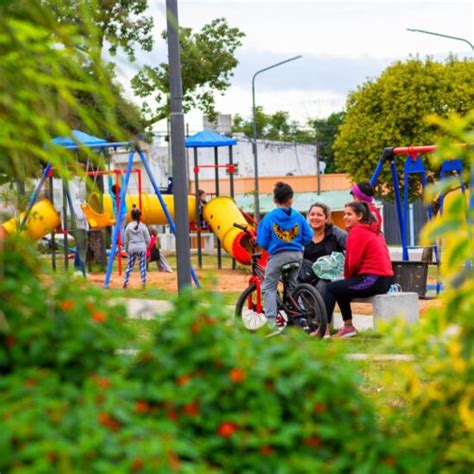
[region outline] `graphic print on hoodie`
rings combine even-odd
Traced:
[[[312,232],[305,218],[298,212],[291,208],[276,208],[263,218],[258,227],[257,234],[257,243],[271,255],[283,251],[303,251],[304,246],[312,239]]]

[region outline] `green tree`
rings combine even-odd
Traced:
[[[180,27],[180,34],[182,83],[183,87],[183,108],[185,112],[197,107],[212,118],[216,116],[215,103],[215,94],[224,92],[230,85],[230,79],[238,62],[234,54],[237,48],[242,44],[241,40],[246,35],[237,28],[230,26],[224,18],[218,18],[203,26],[200,32],[195,32],[190,28]],[[135,94],[144,100],[142,109],[150,118],[147,123],[150,125],[167,117],[169,113],[169,86],[168,63],[161,63],[158,67],[144,66],[132,80],[132,84]],[[167,40],[167,32],[162,31],[162,40]],[[150,105],[149,97],[154,97],[155,106]]]
[[[44,4],[33,2],[2,2],[0,6],[0,74],[2,78],[0,85],[0,178],[3,182],[37,175],[41,162],[52,162],[60,173],[66,173],[65,163],[72,157],[59,147],[45,147],[52,137],[71,134],[71,125],[67,119],[71,114],[78,118],[90,133],[99,134],[105,129],[118,138],[122,135],[117,123],[115,95],[111,92],[110,77],[102,62],[101,52],[92,40],[86,53],[78,47],[84,44],[84,34],[80,34],[75,26],[60,23]],[[81,10],[82,28],[88,31],[87,37],[94,38],[97,31],[86,7]],[[96,97],[95,107],[89,107],[77,99],[82,93]],[[89,63],[87,69],[83,68],[85,60]]]
[[[261,106],[256,106],[256,124],[257,138],[277,141],[281,141],[301,143],[314,143],[314,134],[311,130],[303,129],[297,121],[291,120],[288,112],[284,111],[278,111],[272,114],[266,114]],[[253,138],[253,120],[246,120],[237,113],[233,119],[233,132],[239,132],[244,133],[248,138]]]
[[[50,9],[59,22],[76,26],[82,39],[81,50],[87,51],[91,44],[88,22],[92,22],[96,26],[93,41],[102,52],[105,47],[111,56],[116,56],[119,48],[125,52],[129,61],[133,61],[137,58],[135,53],[138,46],[145,51],[151,52],[153,45],[153,18],[147,15],[148,5],[148,0],[89,0],[79,2],[75,0],[40,0],[43,6]],[[88,10],[88,18],[84,14],[84,10]]]
[[[347,102],[347,114],[340,128],[334,146],[337,170],[348,172],[355,181],[369,179],[384,148],[394,146],[429,145],[435,143],[439,135],[439,131],[424,119],[430,114],[436,114],[442,118],[453,112],[463,115],[474,107],[474,62],[469,60],[460,61],[454,57],[449,57],[445,63],[437,62],[431,59],[421,60],[417,58],[395,63],[389,67],[376,80],[369,80],[349,95]],[[378,191],[392,192],[390,170],[386,166],[379,179]]]
[[[342,112],[333,113],[328,117],[324,119],[309,120],[309,126],[314,129],[314,139],[319,147],[321,159],[326,163],[325,173],[333,173],[338,171],[335,160],[333,148],[333,145],[341,124],[342,124],[345,117],[345,111],[340,111]]]

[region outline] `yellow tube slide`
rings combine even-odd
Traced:
[[[130,212],[133,205],[141,209],[142,215],[142,221],[147,225],[168,224],[168,221],[158,198],[155,194],[148,194],[142,193],[141,197],[143,206],[139,206],[139,194],[130,194],[126,195],[127,215],[127,222],[131,222],[131,216]],[[103,214],[105,219],[113,223],[115,222],[113,212],[112,197],[108,194],[102,194]],[[92,193],[89,199],[88,203],[95,213],[100,213],[101,205],[101,195],[98,193]],[[169,194],[163,194],[162,197],[173,220],[175,219],[174,202],[174,196]],[[190,223],[195,221],[195,208],[196,202],[195,197],[188,195],[188,215]],[[93,223],[89,222],[93,228]]]
[[[203,213],[203,217],[221,242],[224,249],[238,261],[243,264],[248,265],[251,263],[251,255],[252,249],[249,240],[249,236],[246,232],[234,227],[234,223],[242,225],[255,232],[254,228],[250,226],[240,211],[233,198],[228,197],[216,197],[210,201],[204,206]]]
[[[60,217],[49,200],[43,198],[34,204],[27,220],[25,229],[22,233],[34,241],[38,240],[61,225]],[[3,227],[7,233],[12,234],[16,232],[17,228],[17,222],[16,218],[12,218],[3,224]],[[20,216],[19,222],[21,223],[25,214],[23,211]]]

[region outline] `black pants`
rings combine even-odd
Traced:
[[[350,304],[352,299],[357,298],[362,298],[387,293],[392,283],[393,277],[373,275],[359,275],[350,278],[334,281],[328,284],[325,296],[326,307],[329,308],[332,306],[332,310],[330,314],[328,312],[328,322],[332,321],[332,315],[334,307],[334,303],[337,303],[342,313],[342,317],[344,321],[352,319],[352,312]]]

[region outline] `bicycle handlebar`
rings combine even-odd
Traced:
[[[237,223],[234,223],[233,226],[242,230],[246,232],[249,232],[247,228],[248,227]]]
[[[254,231],[250,231],[247,226],[236,223],[234,223],[233,226],[239,229],[240,229],[249,235],[250,239],[249,241],[253,248],[255,249],[257,246],[257,241],[255,237],[255,233]]]

